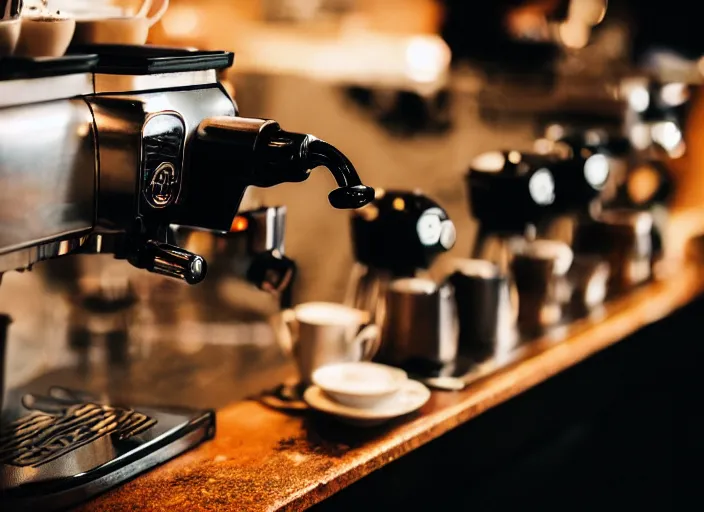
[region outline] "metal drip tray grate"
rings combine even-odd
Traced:
[[[0,491],[3,495],[3,510],[26,509],[57,510],[73,506],[176,456],[214,435],[214,412],[185,410],[118,407],[102,403],[91,396],[55,386],[49,390],[48,396],[25,394],[21,401],[26,414],[0,427]]]

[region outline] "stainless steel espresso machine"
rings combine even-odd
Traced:
[[[287,182],[303,182],[314,167],[327,166],[338,184],[328,197],[334,208],[359,208],[374,199],[374,190],[363,185],[350,161],[337,148],[312,136],[285,131],[273,120],[238,118],[237,106],[217,80],[218,71],[232,66],[234,55],[227,52],[204,52],[158,47],[99,46],[73,49],[70,55],[56,59],[0,59],[0,273],[30,270],[37,262],[71,254],[111,254],[138,268],[196,285],[207,276],[207,259],[178,245],[180,230],[230,232],[247,186],[268,187]],[[177,455],[215,435],[214,411],[136,407],[106,402],[81,391],[54,386],[44,395],[30,393],[4,402],[0,432],[0,491],[4,508],[52,510],[69,507]],[[247,271],[256,274],[272,266],[268,258],[283,261],[279,277],[256,275],[252,279],[274,288],[290,277],[291,268],[280,255],[280,241],[250,241],[261,256]],[[266,222],[272,215],[268,210],[242,217],[251,223]],[[10,319],[4,319],[1,326],[4,334]],[[273,212],[275,222],[284,212]]]

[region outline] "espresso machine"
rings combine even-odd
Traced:
[[[504,272],[508,271],[514,246],[526,239],[535,239],[537,227],[555,214],[556,190],[555,167],[563,165],[563,159],[555,154],[542,155],[517,151],[491,151],[477,156],[472,161],[466,179],[472,216],[480,224],[472,258],[493,261]]]
[[[187,226],[174,226],[174,236],[184,248],[203,251],[210,255],[210,274],[213,279],[206,282],[206,288],[210,283],[217,284],[232,279],[248,284],[257,289],[270,294],[277,298],[281,308],[290,307],[292,286],[296,273],[296,262],[285,255],[285,231],[287,210],[286,206],[261,206],[252,204],[250,208],[241,210],[234,219],[229,230],[225,231],[204,230]],[[210,287],[207,293],[212,293]]]
[[[440,205],[418,191],[388,190],[377,190],[376,198],[368,205],[352,213],[351,219],[353,244],[356,263],[346,291],[345,304],[369,312],[376,322],[383,323],[384,309],[384,299],[390,283],[395,279],[417,277],[423,274],[439,255],[451,249],[456,242],[456,230],[448,215]]]
[[[466,178],[472,216],[480,225],[472,259],[492,262],[508,281],[510,301],[505,300],[503,307],[513,309],[521,334],[532,337],[564,320],[563,306],[570,301],[571,290],[566,277],[574,260],[568,237],[549,237],[549,231],[561,217],[570,219],[572,214],[586,210],[608,178],[608,168],[604,169],[600,159],[596,160],[598,169],[592,169],[595,155],[582,150],[575,155],[571,146],[564,145],[542,152],[498,151],[483,153],[473,160]]]
[[[285,182],[303,182],[314,167],[327,166],[338,185],[328,198],[334,208],[359,208],[373,200],[374,190],[363,185],[350,161],[333,146],[310,135],[285,131],[274,121],[238,117],[237,106],[218,81],[218,71],[232,66],[233,53],[214,51],[203,52],[161,47],[96,46],[73,49],[71,54],[57,59],[3,59],[0,63],[0,259],[0,276],[12,270],[27,271],[41,261],[74,254],[110,254],[138,268],[194,286],[206,277],[208,266],[205,257],[179,245],[179,230],[210,230],[227,234],[246,223],[257,224],[264,216],[268,234],[280,227],[283,210],[267,211],[237,217],[243,196],[248,186],[269,187]],[[81,391],[52,385],[46,393],[4,394],[0,440],[0,485],[4,508],[51,510],[70,507],[180,454],[215,435],[214,411],[159,407],[144,408],[106,400]],[[281,254],[283,248],[273,236],[263,244],[246,237],[263,257],[244,272],[264,286],[279,287],[291,276],[291,267]],[[282,270],[276,276],[264,269],[271,267]]]

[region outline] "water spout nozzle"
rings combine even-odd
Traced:
[[[331,192],[328,197],[330,204],[337,209],[354,209],[359,208],[373,201],[375,193],[373,188],[365,185],[361,181],[353,165],[343,153],[329,143],[316,138],[310,137],[307,147],[307,159],[310,167],[323,166],[329,170],[335,179],[339,187]]]
[[[329,194],[329,203],[336,209],[357,209],[369,203],[374,199],[374,190],[362,183],[352,163],[337,148],[311,135],[283,130],[276,121],[262,119],[222,116],[204,119],[198,127],[195,139],[191,145],[189,181],[185,186],[187,190],[180,208],[176,224],[223,231],[228,230],[236,214],[245,191],[250,186],[267,188],[285,183],[299,183],[308,179],[311,169],[321,166],[327,167],[335,179],[338,188]]]

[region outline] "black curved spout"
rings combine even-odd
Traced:
[[[229,230],[232,221],[236,214],[245,189],[250,186],[270,187],[285,183],[303,182],[310,176],[310,170],[320,166],[328,168],[339,187],[328,194],[329,203],[336,209],[353,209],[362,207],[374,199],[374,189],[363,185],[354,167],[347,157],[335,147],[311,135],[282,130],[278,123],[269,120],[235,117],[218,117],[203,120],[190,147],[189,167],[180,207],[180,214],[176,224],[225,231]]]
[[[310,168],[324,166],[329,170],[335,179],[339,188],[331,192],[328,197],[330,204],[336,209],[353,209],[362,207],[374,199],[374,188],[363,185],[353,165],[343,153],[330,144],[322,140],[310,137],[307,147],[307,163]]]
[[[339,188],[331,192],[328,197],[332,207],[339,209],[353,209],[362,207],[374,199],[374,189],[363,185],[352,163],[342,152],[332,145],[311,135],[282,130],[278,125],[273,125],[259,135],[255,151],[258,156],[260,164],[252,178],[251,184],[259,186],[271,186],[286,182],[301,182],[307,179],[311,170],[319,166],[326,167],[334,177]]]

